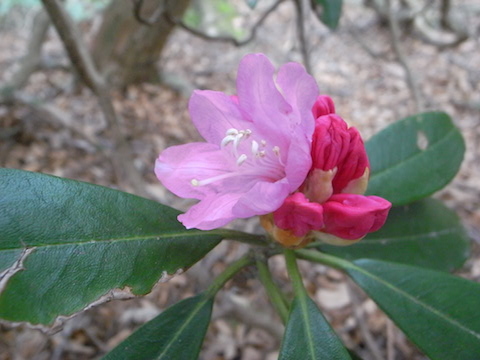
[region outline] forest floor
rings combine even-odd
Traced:
[[[348,2],[338,31],[331,33],[313,17],[306,21],[312,71],[322,93],[332,95],[339,115],[358,128],[366,140],[387,125],[416,112],[415,103],[406,82],[404,68],[395,60],[388,28],[380,24],[374,11]],[[78,85],[70,74],[61,69],[37,71],[32,75],[24,92],[62,111],[67,126],[53,123],[45,114],[24,106],[0,106],[0,166],[42,172],[117,188],[111,161],[98,151],[92,139],[108,146],[110,134],[94,97],[88,90]],[[421,92],[425,110],[441,110],[450,114],[466,139],[467,151],[461,170],[452,183],[435,196],[457,211],[472,236],[473,254],[459,274],[476,281],[480,280],[480,77],[480,18],[468,17],[466,21],[469,28],[476,29],[476,35],[454,48],[439,49],[423,42],[411,34],[401,36],[401,43]],[[191,271],[158,285],[146,297],[125,301],[114,301],[91,309],[66,322],[62,330],[51,336],[30,328],[0,325],[0,360],[45,359],[97,359],[133,332],[137,327],[177,301],[197,293],[230,262],[245,252],[248,246],[224,241]],[[234,93],[236,67],[245,53],[264,52],[277,65],[290,61],[301,61],[293,5],[286,1],[259,29],[255,40],[243,47],[199,39],[180,29],[174,33],[159,63],[159,68],[196,88],[203,88]],[[148,190],[163,202],[185,210],[191,203],[174,197],[159,184],[153,173],[153,164],[159,152],[168,146],[201,139],[189,120],[186,97],[166,86],[146,84],[129,87],[125,92],[113,92],[114,102],[135,157],[135,165],[148,185]],[[300,263],[307,288],[348,347],[358,352],[365,359],[421,359],[425,358],[377,307],[341,273],[323,266]],[[276,360],[282,331],[280,320],[272,311],[260,284],[252,273],[245,271],[230,282],[217,301],[201,357],[206,360]],[[29,16],[8,28],[0,28],[0,85],[9,79],[24,53],[29,34]],[[42,54],[68,65],[62,46],[52,29]],[[284,265],[280,257],[274,257],[269,265],[286,291],[290,291]],[[253,231],[259,230],[255,219],[247,222],[236,222],[234,226]],[[246,28],[251,21],[247,7],[239,7],[246,22],[238,21],[237,26]],[[82,25],[87,39],[91,37],[93,21]],[[79,135],[73,128],[81,129],[85,136]],[[255,315],[251,320],[245,311]]]

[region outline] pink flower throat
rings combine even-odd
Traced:
[[[232,177],[238,177],[239,175],[260,178],[266,181],[273,182],[277,181],[285,177],[285,165],[282,159],[281,154],[280,147],[276,145],[270,147],[264,138],[258,141],[253,139],[253,133],[251,129],[239,130],[232,127],[226,131],[225,136],[222,140],[220,146],[225,155],[234,160],[233,169],[223,174],[200,180],[195,178],[190,181],[193,186],[203,186]]]

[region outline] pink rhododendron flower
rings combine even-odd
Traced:
[[[385,223],[391,204],[385,199],[374,196],[363,196],[367,186],[369,171],[369,162],[363,142],[357,130],[347,125],[344,120],[334,113],[335,109],[332,100],[325,96],[319,96],[311,111],[316,117],[311,151],[312,157],[312,167],[305,181],[299,189],[301,196],[296,193],[289,196],[279,209],[274,212],[270,233],[277,227],[285,231],[280,234],[285,246],[301,246],[315,238],[338,245],[350,244],[363,238],[366,234],[377,230]],[[287,236],[286,231],[292,235]]]
[[[364,196],[369,174],[369,162],[360,134],[335,113],[334,102],[327,96],[318,96],[318,88],[315,81],[299,64],[289,63],[280,67],[275,78],[275,68],[263,54],[252,54],[244,57],[239,66],[237,80],[237,94],[232,96],[213,91],[195,91],[189,102],[189,111],[195,126],[207,142],[175,146],[164,150],[156,161],[155,172],[160,181],[171,191],[181,197],[201,200],[178,218],[186,227],[207,230],[222,226],[234,219],[261,215],[261,223],[275,240],[288,247],[300,247],[315,238],[334,244],[350,244],[362,238],[369,232],[378,230],[384,223],[391,205],[387,200],[374,196]]]
[[[199,203],[190,208],[185,214],[179,216],[179,220],[188,228],[207,230],[222,226],[234,219],[268,214],[280,208],[286,198],[301,186],[312,166],[311,141],[315,124],[312,109],[318,95],[318,88],[314,79],[298,63],[289,63],[280,67],[275,78],[275,68],[263,54],[252,54],[244,57],[239,66],[237,78],[237,96],[230,96],[216,91],[195,91],[189,102],[189,112],[196,127],[206,142],[175,146],[164,150],[156,161],[155,172],[159,180],[171,191],[180,197],[199,199]]]

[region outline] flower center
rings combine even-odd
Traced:
[[[227,130],[225,136],[220,143],[222,150],[229,152],[234,158],[236,162],[236,170],[232,171],[209,178],[200,180],[196,179],[191,180],[192,186],[203,186],[221,180],[240,175],[252,176],[273,182],[285,177],[285,165],[282,159],[280,147],[276,145],[270,147],[265,139],[257,141],[253,139],[253,133],[251,129],[240,130],[232,128]]]

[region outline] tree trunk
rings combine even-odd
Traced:
[[[110,4],[105,11],[102,24],[93,44],[92,53],[98,68],[104,73],[111,84],[122,87],[136,83],[159,81],[159,75],[156,65],[161,53],[174,26],[163,14],[166,10],[173,18],[181,18],[191,0],[160,1],[156,0],[144,0],[141,11],[141,15],[146,21],[155,16],[155,22],[151,25],[142,24],[135,18],[132,0],[112,0]]]

